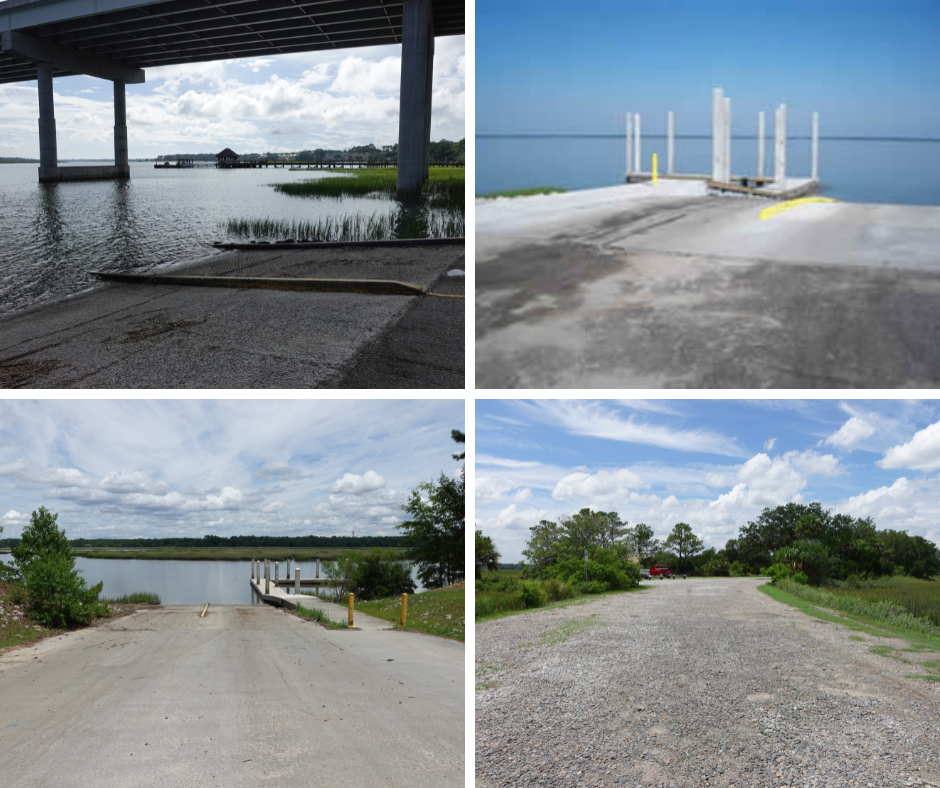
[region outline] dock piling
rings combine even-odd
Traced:
[[[652,167],[651,171],[652,175],[652,182],[654,185],[658,183],[658,163],[657,154],[653,152],[652,157]]]
[[[763,178],[765,162],[765,147],[764,143],[765,127],[765,113],[761,110],[758,117],[758,151],[757,178]]]
[[[818,181],[818,165],[819,143],[819,112],[813,112],[812,117],[812,154],[811,177],[812,181]]]
[[[633,171],[632,153],[633,117],[632,113],[628,112],[626,114],[626,176],[628,177]]]
[[[776,111],[775,138],[775,167],[774,182],[780,186],[780,188],[784,188],[786,180],[786,104],[780,104]]]
[[[265,594],[270,594],[270,560],[265,558],[265,565],[264,570],[265,578]]]
[[[674,172],[674,112],[670,111],[667,114],[667,174],[671,176]]]
[[[723,139],[724,131],[724,124],[723,120],[724,108],[723,93],[721,88],[713,88],[713,151],[712,180],[716,182],[723,182],[724,170],[724,159],[725,147]]]
[[[641,167],[641,129],[640,114],[635,112],[634,117],[634,160],[638,171]]]
[[[401,603],[401,610],[400,623],[403,628],[406,624],[407,604],[407,593],[403,593]]]
[[[274,564],[274,576],[275,586],[279,580],[279,562],[276,561]]]
[[[348,601],[348,623],[350,627],[353,626],[354,616],[354,594],[349,592]]]
[[[316,579],[320,579],[320,560],[318,557],[316,560]]]
[[[300,591],[300,569],[295,567],[294,584],[294,594],[298,595]]]
[[[724,143],[725,147],[724,162],[724,182],[730,183],[732,178],[731,155],[731,102],[730,97],[724,97],[723,117],[724,125]]]
[[[251,580],[255,580],[255,559],[251,558]]]

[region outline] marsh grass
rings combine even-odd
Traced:
[[[161,600],[158,594],[151,592],[136,591],[116,598],[101,598],[101,601],[112,604],[144,604],[161,605]]]
[[[305,618],[309,618],[316,621],[328,629],[349,629],[348,621],[344,619],[334,620],[327,614],[323,611],[317,608],[308,608],[298,605],[295,611],[297,615]]]
[[[397,187],[397,168],[376,170],[354,170],[342,175],[294,182],[272,184],[275,190],[293,196],[340,199],[351,196],[362,197],[371,196],[391,199],[396,197]],[[431,167],[423,198],[431,208],[463,209],[465,205],[465,170],[461,168],[439,168]]]
[[[886,603],[898,606],[913,616],[927,620],[935,627],[940,628],[940,582],[933,580],[924,580],[906,577],[889,577],[882,579],[854,584],[847,583],[837,587],[825,587],[826,591],[838,597],[856,599],[872,605]]]
[[[483,199],[510,198],[565,193],[569,190],[559,187],[531,187],[517,189],[492,192],[475,195],[479,199]]]
[[[461,641],[465,641],[465,588],[432,589],[409,595],[405,630],[417,631]],[[355,601],[356,610],[394,623],[400,629],[401,596],[366,602]]]

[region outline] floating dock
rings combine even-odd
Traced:
[[[749,196],[777,200],[791,200],[817,193],[819,189],[819,115],[815,111],[812,116],[811,155],[811,172],[809,177],[793,178],[786,175],[787,130],[786,123],[786,105],[782,104],[775,109],[774,175],[765,175],[765,112],[758,112],[758,156],[754,175],[732,175],[731,163],[732,155],[731,99],[723,94],[722,88],[714,88],[713,96],[712,174],[683,174],[675,172],[675,117],[673,112],[667,112],[667,153],[664,173],[659,171],[656,153],[652,157],[650,170],[642,170],[641,117],[639,113],[626,113],[626,183],[657,182],[661,179],[702,181],[706,184],[709,194],[720,195]]]

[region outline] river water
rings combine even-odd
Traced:
[[[159,595],[163,604],[247,604],[260,603],[250,586],[251,564],[246,561],[194,561],[115,559],[95,559],[76,557],[75,564],[90,587],[103,581],[102,597],[115,598],[137,591],[155,592]],[[301,578],[316,578],[316,562],[291,562],[291,578],[295,568],[301,569]],[[1,554],[0,561],[11,563],[13,558],[8,554]],[[413,575],[418,591],[424,590],[413,570]],[[281,562],[281,575],[285,576],[286,564]],[[321,577],[325,577],[321,563]]]
[[[571,189],[595,188],[623,183],[626,155],[624,137],[564,137],[558,138],[477,136],[475,194],[539,186],[553,186]],[[819,160],[822,195],[845,201],[905,204],[940,204],[940,141],[845,140],[821,138]],[[679,173],[711,173],[711,140],[704,138],[676,138],[675,143],[675,171]],[[734,174],[757,174],[757,140],[735,138],[732,142],[732,169]],[[790,177],[808,177],[810,170],[810,140],[788,140],[787,170]],[[641,154],[644,170],[650,170],[652,153],[658,154],[660,171],[665,171],[666,139],[662,137],[643,136]],[[765,174],[772,174],[772,138],[765,142]]]
[[[209,166],[190,169],[154,169],[153,162],[130,162],[131,179],[39,184],[36,164],[0,164],[0,314],[7,314],[87,290],[97,281],[86,273],[91,270],[132,272],[192,260],[214,253],[212,242],[227,240],[218,223],[234,219],[318,220],[359,213],[366,217],[386,214],[395,203],[385,198],[296,198],[276,191],[268,184],[335,176],[325,172],[281,169],[218,169]],[[95,162],[68,162],[76,166]]]

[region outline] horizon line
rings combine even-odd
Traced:
[[[595,133],[476,133],[475,138],[574,138],[597,139],[625,139],[627,134]],[[917,142],[940,142],[940,138],[921,137],[871,136],[838,135],[830,136],[820,135],[819,140],[890,141]],[[712,139],[712,134],[675,134],[674,139]],[[732,139],[758,139],[757,134],[732,134]],[[660,134],[643,134],[641,138],[651,138],[666,139],[668,135],[660,132]],[[787,140],[812,140],[811,136],[788,136]],[[765,135],[765,140],[772,140],[774,135]]]

